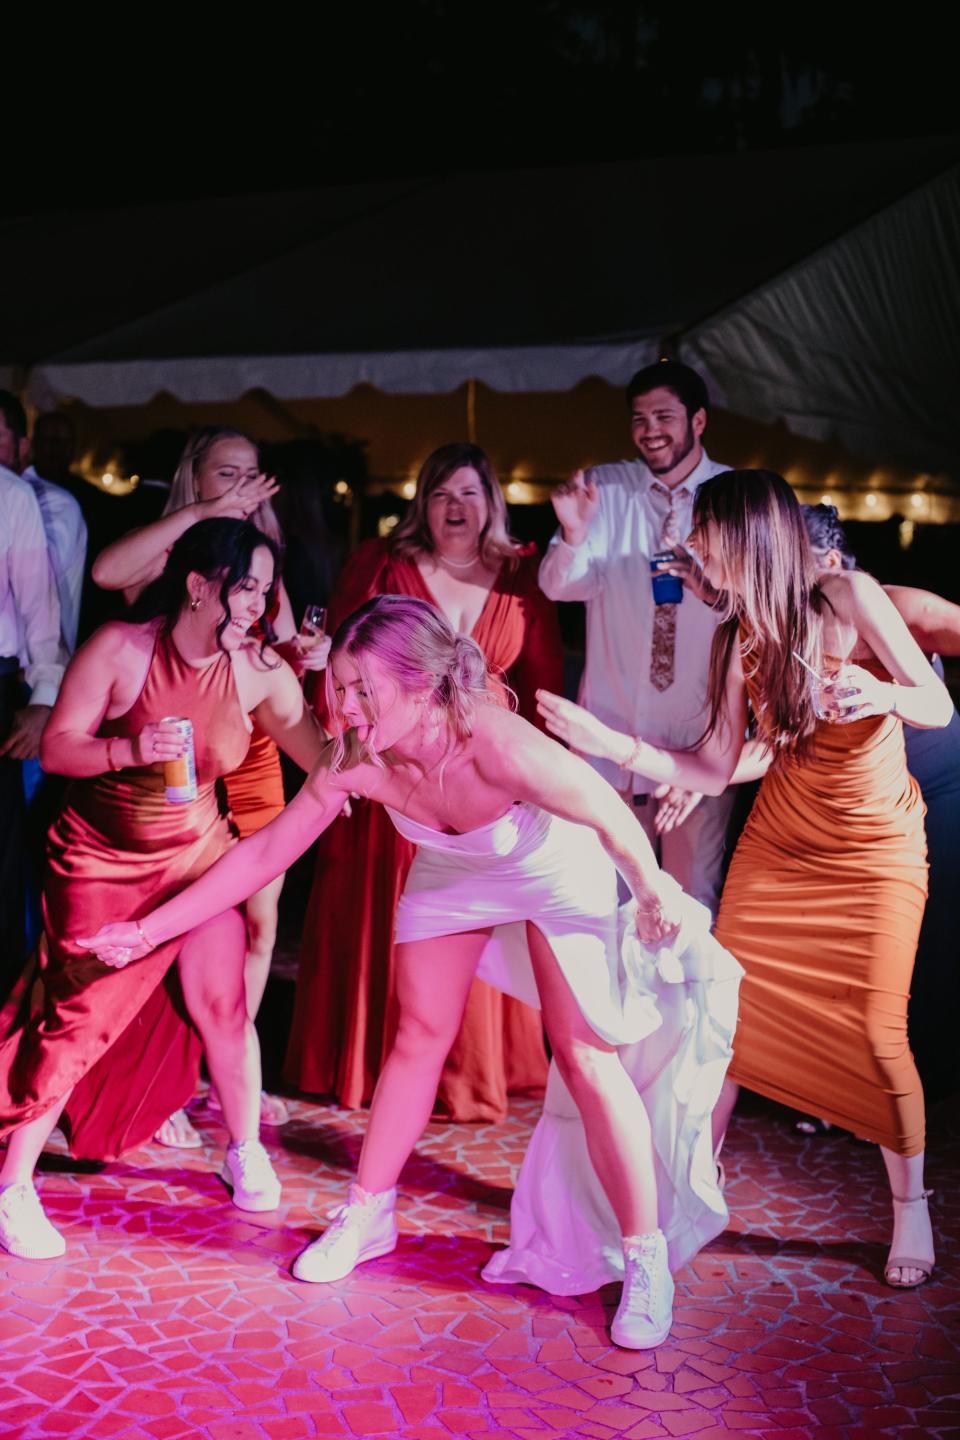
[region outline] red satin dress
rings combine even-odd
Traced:
[[[77,936],[90,936],[106,923],[140,918],[204,873],[234,840],[225,807],[218,795],[217,780],[241,764],[250,736],[237,694],[230,656],[223,654],[201,670],[184,662],[169,636],[159,636],[141,694],[126,714],[100,725],[99,736],[133,737],[148,723],[173,715],[192,719],[199,796],[192,802],[176,804],[165,799],[162,765],[149,765],[72,781],[62,811],[48,833],[48,877],[43,901],[49,952],[38,984],[4,1010],[0,1046],[0,1134],[38,1116],[74,1085],[61,1125],[76,1156],[109,1160],[149,1139],[163,1120],[194,1094],[201,1051],[200,1038],[187,1016],[174,965],[183,939],[172,940],[122,970],[113,970],[74,943]]]
[[[415,851],[378,804],[356,801],[351,818],[340,817],[319,840],[316,869],[301,945],[293,1022],[285,1069],[286,1080],[303,1091],[335,1098],[348,1109],[368,1104],[395,1033],[398,1016],[394,993],[393,918]],[[507,1114],[507,1094],[539,1094],[545,1086],[547,1064],[539,1013],[475,980],[460,1033],[444,1067],[435,1114],[458,1121],[499,1121]],[[536,547],[528,546],[512,572],[503,566],[471,634],[495,672],[502,672],[517,695],[520,714],[537,724],[535,694],[538,687],[562,692],[562,650],[555,606],[538,588]],[[331,632],[360,605],[379,594],[404,594],[436,604],[416,563],[392,555],[388,542],[377,540],[362,545],[344,567],[330,609]]]

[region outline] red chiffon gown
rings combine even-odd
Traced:
[[[133,737],[148,723],[174,714],[192,719],[199,795],[189,804],[166,801],[161,765],[144,766],[73,781],[48,837],[49,868],[44,897],[44,918],[49,950],[37,985],[22,988],[3,1011],[0,1047],[0,1135],[41,1114],[74,1085],[61,1124],[75,1156],[109,1160],[149,1139],[163,1120],[192,1096],[198,1079],[201,1043],[186,1013],[174,963],[183,939],[172,940],[122,970],[111,969],[75,943],[76,937],[93,935],[105,923],[140,918],[203,874],[234,840],[218,780],[241,764],[249,743],[248,723],[239,703],[230,656],[223,654],[201,670],[184,662],[169,636],[159,636],[141,694],[126,714],[100,726],[100,736]]]
[[[394,915],[416,847],[399,834],[380,804],[357,802],[350,818],[340,817],[321,838],[300,953],[294,1015],[285,1071],[287,1080],[302,1091],[332,1097],[350,1109],[369,1103],[396,1029],[393,933]],[[444,1067],[435,1114],[458,1121],[497,1121],[506,1117],[508,1093],[541,1094],[547,1069],[540,1014],[475,980],[459,1035]],[[514,571],[502,567],[472,633],[494,671],[502,673],[518,697],[519,712],[536,724],[535,692],[539,688],[562,691],[562,650],[555,607],[537,585],[538,556],[533,545],[524,549]],[[330,631],[361,605],[378,594],[403,594],[436,603],[416,563],[393,556],[388,542],[377,540],[362,545],[344,568],[330,608]]]

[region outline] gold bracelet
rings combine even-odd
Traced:
[[[145,931],[141,920],[136,920],[136,924],[140,941],[150,950],[156,948],[154,942],[150,940]]]
[[[635,766],[639,761],[639,752],[644,743],[640,736],[634,736],[631,749],[624,761],[620,762],[619,768],[630,771],[634,770]]]
[[[108,770],[115,773],[124,767],[115,763],[112,753],[112,746],[116,737],[109,737],[106,741],[106,755]]]

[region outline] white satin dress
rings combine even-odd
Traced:
[[[709,911],[675,887],[684,921],[670,944],[651,952],[636,939],[631,905],[618,909],[616,870],[592,829],[560,819],[534,805],[517,801],[505,815],[483,827],[461,834],[443,834],[387,807],[396,829],[418,847],[396,915],[396,941],[407,942],[493,927],[477,971],[480,979],[533,1006],[540,1006],[526,939],[529,921],[546,937],[587,1022],[600,1038],[616,1047],[647,1108],[653,1132],[661,1226],[667,1237],[671,1269],[676,1270],[725,1227],[728,1212],[716,1184],[709,1121],[730,1058],[741,967],[711,936]],[[511,1204],[511,1242],[486,1265],[483,1278],[498,1283],[530,1283],[557,1295],[584,1294],[623,1276],[619,1227],[589,1160],[582,1120],[555,1066],[551,1065],[543,1112],[531,1138]]]

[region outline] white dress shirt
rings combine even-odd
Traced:
[[[76,647],[88,536],[86,523],[79,503],[66,489],[39,476],[34,467],[30,465],[20,477],[31,486],[39,504],[60,604],[61,637],[66,658],[71,657]]]
[[[29,484],[8,470],[0,466],[0,657],[18,657],[31,691],[30,704],[54,704],[64,670],[60,652],[60,608],[39,505]]]
[[[677,616],[674,681],[665,691],[656,691],[650,679],[654,603],[649,559],[662,548],[661,537],[669,498],[650,488],[656,478],[643,462],[637,460],[599,466],[588,474],[599,486],[599,505],[584,543],[572,548],[557,531],[538,572],[541,588],[555,601],[586,601],[586,660],[579,698],[586,709],[615,728],[666,748],[682,748],[696,741],[704,729],[710,648],[719,617],[685,588]],[[680,535],[686,538],[691,528],[693,496],[701,482],[729,468],[712,461],[704,454],[691,475],[672,491]],[[620,792],[651,793],[657,784],[605,760],[591,758],[591,762]]]

